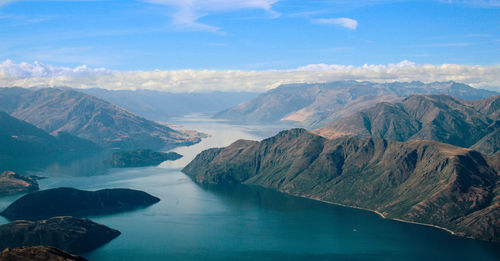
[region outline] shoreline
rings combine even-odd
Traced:
[[[333,205],[338,206],[351,208],[361,210],[368,211],[374,213],[378,215],[383,219],[392,220],[400,222],[418,225],[426,226],[436,228],[447,232],[454,236],[456,236],[473,239],[472,237],[459,235],[455,232],[447,228],[436,225],[424,223],[413,221],[405,220],[398,218],[389,218],[380,212],[379,211],[361,207],[353,206],[351,206],[339,203],[331,202],[324,200],[316,198],[296,195],[297,196],[303,198],[319,201],[324,203]],[[283,192],[281,192],[290,195],[294,195],[292,194],[284,192]]]

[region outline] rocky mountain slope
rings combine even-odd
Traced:
[[[373,138],[344,137],[330,140],[301,129],[292,129],[260,142],[240,140],[225,148],[216,148],[207,150],[201,153],[182,170],[196,182],[217,184],[236,183],[262,186],[293,195],[376,211],[389,218],[435,225],[451,230],[458,235],[466,236],[489,241],[500,241],[500,196],[499,159],[485,156],[475,151],[437,142],[417,140],[402,142]]]
[[[313,84],[292,84],[282,85],[255,98],[218,113],[215,117],[240,122],[275,123],[281,121],[289,121],[297,125],[308,128],[317,128],[325,126],[358,111],[372,106],[380,102],[391,102],[398,101],[412,94],[448,94],[462,99],[473,100],[485,98],[497,94],[495,92],[473,88],[467,85],[454,82],[437,82],[426,84],[420,82],[398,83],[381,83],[346,81]]]
[[[56,216],[90,216],[117,213],[146,207],[154,204],[160,201],[160,199],[142,191],[127,189],[106,189],[95,191],[85,191],[72,188],[56,188],[35,192],[25,195],[11,204],[0,214],[5,217],[11,220],[23,219],[26,220],[37,220],[44,219]]]
[[[199,135],[194,132],[179,131],[135,115],[108,102],[86,94],[69,89],[58,89],[54,88],[38,89],[6,88],[0,88],[0,108],[13,116],[36,126],[53,135],[63,132],[89,140],[103,147],[112,148],[151,148],[172,147],[197,143],[200,139]]]
[[[495,154],[500,148],[500,96],[494,96],[482,100],[470,101],[463,100],[447,95],[413,95],[399,102],[393,103],[380,103],[370,108],[361,111],[327,126],[313,131],[318,134],[327,138],[334,138],[349,135],[390,139],[399,141],[416,140],[432,140],[464,147],[469,147],[487,154]]]
[[[79,256],[70,254],[59,249],[53,247],[41,246],[33,246],[31,247],[8,248],[0,252],[0,260],[5,261],[86,261],[88,260]]]
[[[21,247],[22,246],[39,246],[41,245],[55,247],[65,251],[77,253],[81,253],[93,250],[105,244],[120,235],[119,231],[94,222],[86,218],[64,217],[54,217],[49,219],[33,222],[35,221],[18,220],[5,225],[0,226],[0,249]]]

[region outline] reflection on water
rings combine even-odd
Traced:
[[[159,167],[99,170],[91,160],[81,164],[90,166],[75,167],[63,164],[40,171],[40,175],[50,177],[39,182],[43,189],[64,186],[93,190],[97,189],[123,187],[143,190],[162,199],[159,203],[145,209],[108,216],[93,217],[92,220],[122,231],[120,236],[98,250],[84,255],[91,260],[426,260],[500,260],[500,248],[496,245],[455,237],[441,230],[383,219],[370,212],[330,205],[324,203],[286,195],[257,187],[243,186],[200,186],[193,182],[179,170],[203,149],[225,146],[239,138],[260,139],[274,134],[281,129],[262,126],[235,126],[202,118],[179,119],[177,124],[187,129],[195,129],[211,135],[201,143],[188,147],[174,149],[185,157],[175,162],[165,162]],[[0,208],[5,207],[19,196],[0,198]],[[81,174],[66,176],[61,174],[73,170]],[[85,175],[85,167],[92,173]]]

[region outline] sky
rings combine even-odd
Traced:
[[[114,89],[152,88],[179,91],[205,90],[234,88],[263,91],[281,83],[297,81],[326,81],[339,79],[396,80],[458,80],[474,86],[500,90],[500,81],[495,76],[500,74],[500,0],[361,0],[357,1],[341,0],[80,0],[0,0],[0,83],[4,86],[69,85],[73,87],[100,87]],[[203,90],[203,81],[211,87]],[[232,87],[223,85],[222,78]]]

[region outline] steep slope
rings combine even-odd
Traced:
[[[78,138],[63,132],[58,133],[55,137],[36,127],[28,123],[13,117],[4,112],[0,111],[0,158],[27,157],[45,156],[49,154],[64,153],[90,151],[95,151],[100,150],[98,146],[90,141]]]
[[[292,84],[282,85],[263,94],[253,99],[218,113],[215,117],[241,122],[274,123],[280,121],[290,121],[300,126],[311,128],[322,127],[360,110],[374,105],[380,102],[394,102],[412,94],[449,94],[459,98],[471,100],[480,99],[497,94],[495,92],[473,88],[467,85],[454,82],[438,82],[426,84],[420,82],[398,83],[381,83],[346,81],[338,81],[338,82],[310,84]]]
[[[494,117],[500,111],[500,107],[493,106],[500,100],[500,95],[481,100],[472,102],[458,99],[448,95],[413,95],[397,103],[380,103],[370,108],[361,111],[327,126],[313,131],[315,133],[327,138],[334,138],[349,135],[390,139],[401,141],[414,140],[433,140],[463,147],[470,147],[488,154],[494,154],[500,147],[498,132],[500,124]]]
[[[34,90],[16,90],[16,88],[1,88],[0,93],[0,108],[15,117],[32,124],[52,134],[64,132],[92,141],[103,147],[117,147],[122,148],[149,147],[153,148],[168,147],[197,143],[200,139],[197,134],[174,130],[166,126],[142,118],[98,98],[69,89],[64,90],[53,88]]]
[[[401,142],[370,138],[345,137],[333,140],[329,140],[300,129],[292,129],[260,142],[240,140],[225,148],[210,149],[201,153],[182,170],[198,183],[239,183],[262,186],[294,195],[378,211],[386,217],[441,226],[451,230],[458,234],[491,241],[500,241],[500,224],[498,215],[500,200],[498,183],[499,175],[483,155],[475,151],[446,144],[429,141],[420,141]]]

